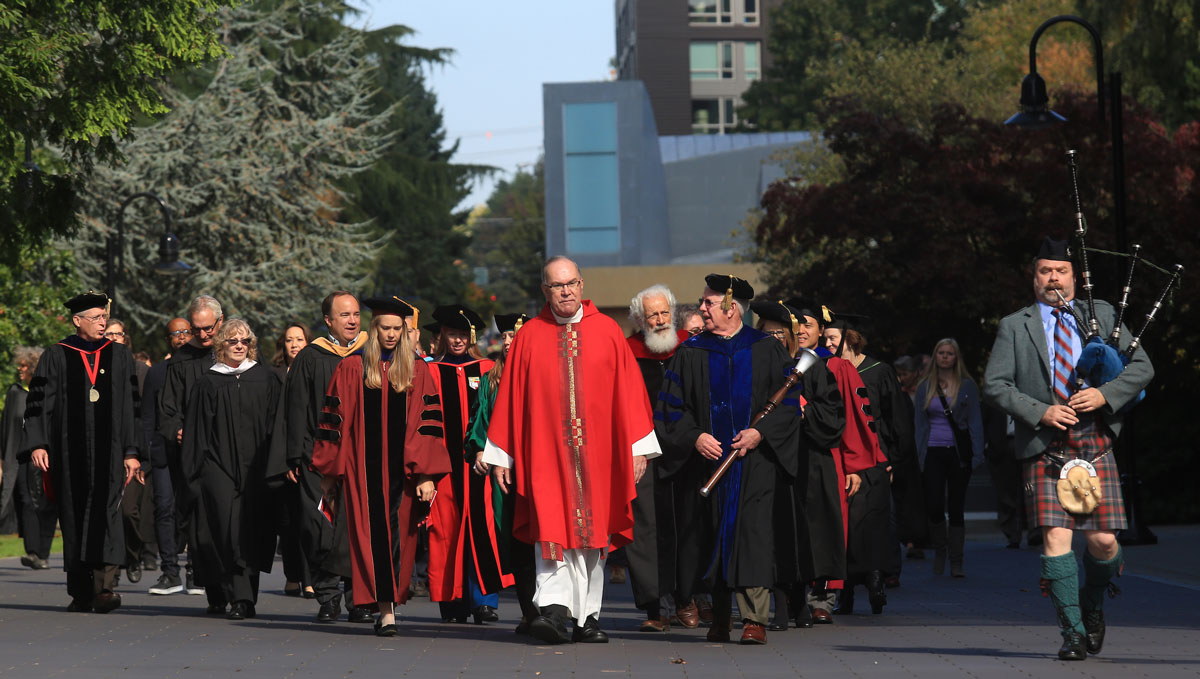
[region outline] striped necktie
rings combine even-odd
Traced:
[[[1055,352],[1053,385],[1056,396],[1064,403],[1069,401],[1071,393],[1071,376],[1074,369],[1074,362],[1072,352],[1069,329],[1065,317],[1068,312],[1064,309],[1054,309],[1051,314],[1056,318],[1054,333]]]

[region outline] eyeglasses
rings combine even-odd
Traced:
[[[690,336],[695,336],[701,334],[704,330],[701,328],[691,328],[687,331]]]
[[[786,331],[781,329],[776,329],[778,330],[765,331],[764,330],[765,334],[769,335],[777,339],[784,339],[786,336]]]
[[[582,279],[575,279],[566,283],[544,284],[542,285],[552,292],[557,293],[567,289],[573,289],[577,287],[582,283]]]
[[[172,338],[187,335],[191,335],[192,333],[190,329],[183,329],[179,330],[166,332],[167,336]]]
[[[713,306],[717,306],[721,304],[723,300],[719,299],[715,300],[703,298],[698,299],[698,307],[704,308]]]
[[[234,346],[239,344],[243,344],[250,347],[251,342],[251,338],[228,338],[223,341],[229,346]]]
[[[99,322],[108,318],[107,314],[103,313],[91,316],[76,315],[80,318],[89,322],[95,323]]]
[[[122,331],[108,331],[103,335],[107,338],[124,338],[126,335],[126,333]]]
[[[218,322],[208,326],[202,327],[193,325],[191,330],[192,334],[212,334],[219,323],[219,320]]]

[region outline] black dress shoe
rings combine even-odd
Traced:
[[[225,605],[221,604],[209,604],[206,609],[206,614],[211,615],[218,615],[225,614],[226,610]]]
[[[121,598],[119,594],[109,591],[104,591],[94,597],[92,604],[93,610],[97,613],[106,614],[120,607],[121,603]]]
[[[572,641],[572,634],[573,622],[566,607],[559,605],[551,605],[540,608],[541,614],[530,622],[530,634],[539,640],[551,644],[560,644]]]
[[[482,624],[485,622],[496,622],[500,619],[495,608],[484,605],[475,609],[472,614],[474,618],[475,624]]]
[[[1061,660],[1068,660],[1070,661],[1086,659],[1087,653],[1084,635],[1077,632],[1069,632],[1065,637],[1062,647],[1058,650],[1058,658]]]
[[[226,615],[226,620],[242,620],[246,618],[246,604],[243,602],[234,602],[230,607]]]
[[[884,578],[881,571],[870,571],[867,576],[866,583],[869,597],[869,601],[873,614],[882,614],[883,608],[887,603],[887,598],[885,590]]]
[[[593,615],[588,617],[582,627],[576,627],[573,632],[572,641],[579,643],[608,643],[609,639],[607,634],[600,629],[597,618]]]
[[[1106,627],[1102,611],[1092,611],[1083,613],[1083,622],[1086,633],[1085,637],[1087,650],[1089,654],[1095,655],[1101,653],[1106,631]]]
[[[376,624],[375,631],[376,636],[381,637],[394,637],[398,635],[398,629],[396,623],[389,623],[391,624],[382,625]]]
[[[353,607],[348,615],[348,621],[352,623],[367,624],[373,624],[375,620],[374,616],[368,608],[364,607]]]
[[[130,583],[135,584],[141,581],[143,573],[141,561],[130,564],[126,569],[127,577]]]
[[[516,627],[514,631],[516,634],[523,635],[530,635],[530,626],[531,624],[529,620],[523,618]]]
[[[338,619],[339,613],[337,604],[330,602],[320,606],[318,613],[316,617],[316,622],[321,623],[334,623]]]
[[[813,613],[811,607],[805,604],[801,606],[794,619],[797,628],[806,629],[811,629],[813,626]]]
[[[787,621],[780,622],[776,621],[772,621],[767,628],[768,630],[777,632],[786,631],[789,629],[789,625]]]

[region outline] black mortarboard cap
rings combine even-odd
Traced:
[[[811,299],[798,297],[787,300],[786,304],[793,309],[797,316],[807,316],[815,319],[820,326],[824,326],[833,321],[834,319],[831,311],[826,307],[818,305]]]
[[[496,314],[494,316],[498,331],[502,333],[511,331],[515,333],[528,318],[526,314],[518,313],[513,314]]]
[[[793,333],[799,332],[799,317],[796,310],[788,306],[781,301],[768,301],[763,300],[750,303],[750,308],[759,318],[776,322],[791,329]]]
[[[472,344],[476,342],[476,332],[486,329],[486,325],[478,314],[472,310],[460,304],[439,306],[434,310],[433,316],[442,328],[451,328],[470,332]]]
[[[1039,260],[1063,261],[1072,262],[1072,253],[1068,240],[1056,240],[1048,236],[1043,241],[1034,259]]]
[[[86,293],[80,294],[64,302],[64,305],[70,310],[72,314],[78,314],[89,309],[96,308],[103,308],[107,311],[109,307],[110,301],[109,297],[103,293],[98,293],[90,290]]]
[[[718,292],[723,292],[725,296],[722,302],[722,309],[728,309],[732,299],[751,300],[754,295],[753,287],[745,280],[736,276],[725,274],[710,274],[705,277],[705,283],[708,288]]]
[[[394,296],[387,296],[385,297],[373,297],[362,300],[362,304],[372,311],[374,315],[387,314],[395,315],[402,318],[406,318],[414,315],[414,308],[410,305],[399,298]]]

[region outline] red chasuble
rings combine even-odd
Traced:
[[[467,460],[464,448],[471,418],[476,409],[479,386],[495,363],[488,359],[472,359],[463,363],[435,362],[428,363],[441,396],[445,435],[451,472],[439,481],[429,520],[429,585],[432,601],[451,601],[464,598],[464,574],[466,550],[470,550],[475,580],[486,595],[514,584],[513,576],[501,569],[490,478],[473,473],[474,456]]]
[[[849,536],[848,499],[845,492],[845,475],[858,473],[879,464],[885,464],[887,460],[879,445],[870,410],[867,390],[855,366],[846,360],[835,357],[827,361],[828,367],[834,376],[845,407],[846,425],[839,446],[832,449],[833,455],[838,472],[844,535]]]
[[[617,322],[599,312],[590,301],[584,301],[581,321],[559,325],[548,308],[522,326],[512,346],[491,419],[487,442],[512,457],[515,492],[513,534],[521,542],[543,542],[543,558],[560,559],[562,549],[596,549],[627,544],[632,541],[633,445],[653,432],[652,412],[641,372]]]
[[[355,354],[340,361],[331,378],[317,433],[312,466],[323,475],[342,479],[343,504],[334,510],[347,512],[355,605],[384,601],[403,603],[408,599],[417,541],[417,524],[413,515],[417,474],[440,476],[450,471],[442,430],[439,399],[433,377],[423,361],[415,361],[412,387],[404,393],[395,393],[388,384],[385,362],[382,390],[364,388],[362,355]]]

